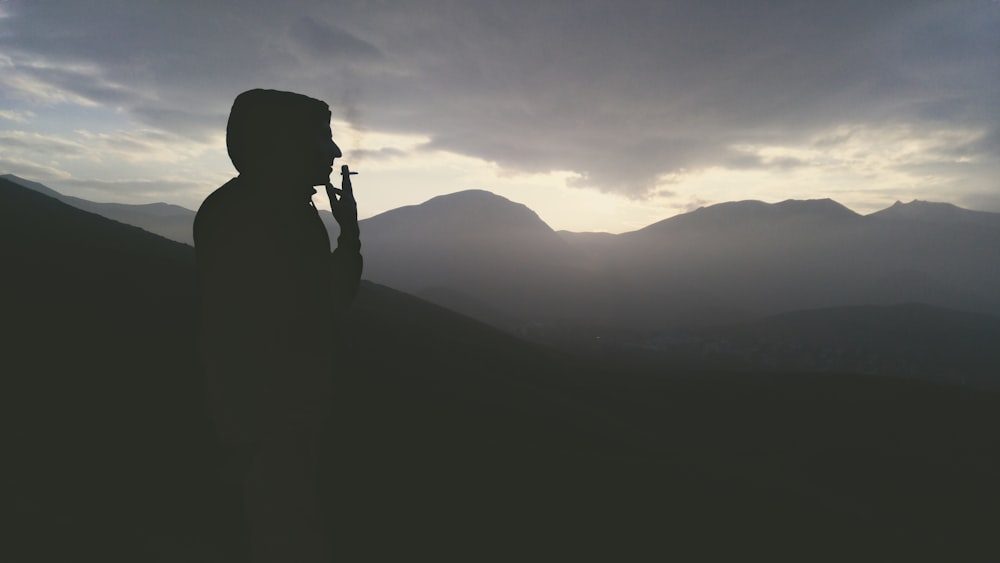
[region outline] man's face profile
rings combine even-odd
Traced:
[[[331,127],[327,123],[321,130],[319,137],[318,146],[316,150],[316,160],[315,164],[316,176],[312,185],[322,185],[327,183],[333,170],[333,165],[335,158],[341,157],[342,153],[339,147],[333,140]]]

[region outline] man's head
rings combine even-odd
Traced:
[[[244,92],[237,97],[232,108],[227,127],[227,148],[233,164],[241,174],[301,185],[321,185],[328,181],[334,158],[341,156],[341,151],[333,141],[330,126],[331,111],[325,102],[296,93],[273,90],[255,89]]]

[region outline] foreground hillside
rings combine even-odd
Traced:
[[[327,493],[332,535],[344,561],[428,558],[440,560],[690,559],[881,560],[901,559],[966,560],[993,549],[1000,467],[1000,400],[993,394],[878,377],[843,375],[684,373],[631,374],[614,366],[584,365],[412,297],[368,283],[341,328],[339,385],[324,462],[334,485]],[[15,518],[0,549],[4,561],[225,561],[231,541],[232,502],[214,473],[215,453],[202,414],[195,332],[196,303],[192,249],[62,204],[0,180],[0,250],[4,260],[5,403],[8,482],[5,501]]]

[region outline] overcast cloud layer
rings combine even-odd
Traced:
[[[232,98],[242,90],[261,86],[297,90],[329,101],[337,118],[351,122],[358,131],[417,134],[429,140],[417,150],[445,150],[490,161],[513,172],[568,171],[570,184],[642,198],[669,191],[672,182],[703,169],[784,170],[813,166],[857,139],[889,143],[894,166],[915,177],[943,178],[939,200],[961,200],[1000,210],[1000,6],[995,0],[685,1],[484,1],[332,2],[324,0],[272,1],[222,1],[0,0],[0,150],[8,151],[6,169],[29,144],[94,156],[150,154],[185,141],[193,152],[218,142]],[[106,109],[127,123],[140,124],[128,138],[97,138],[84,146],[60,136],[57,125],[38,117],[76,109]],[[394,158],[398,150],[361,145],[374,158]],[[21,159],[22,166],[45,166],[45,161]]]

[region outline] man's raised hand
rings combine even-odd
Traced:
[[[334,217],[342,229],[346,227],[352,227],[356,228],[357,222],[357,204],[353,192],[353,188],[350,176],[358,173],[350,171],[348,165],[341,165],[342,184],[340,189],[334,188],[331,183],[326,183],[326,190]]]

